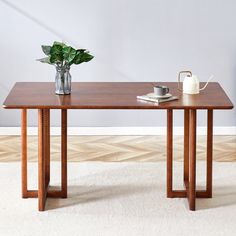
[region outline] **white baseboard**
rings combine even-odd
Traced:
[[[68,127],[68,135],[166,135],[166,127]],[[214,127],[213,131],[214,135],[236,135],[236,126],[229,127]],[[0,135],[20,135],[21,132],[20,127],[0,127]],[[28,127],[27,131],[29,135],[37,135],[37,127]],[[51,127],[51,135],[60,135],[60,127]],[[174,127],[174,135],[183,135],[183,127]],[[206,127],[197,127],[197,135],[206,135]]]

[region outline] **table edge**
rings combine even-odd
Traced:
[[[144,107],[128,106],[116,106],[118,107],[110,106],[9,106],[3,105],[3,108],[6,109],[82,109],[86,110],[87,109],[102,110],[102,109],[106,110],[110,109],[108,110],[163,110],[176,109],[183,110],[187,109],[204,110],[204,109],[211,110],[230,110],[234,108],[234,106],[233,105],[225,106],[213,106],[215,107],[209,106],[197,106],[199,107],[191,106],[186,106],[182,107],[176,106],[165,107],[161,106],[148,106]]]

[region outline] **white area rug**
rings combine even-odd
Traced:
[[[222,235],[227,236],[236,234],[236,163],[214,163],[214,199],[197,199],[197,212],[189,211],[186,199],[167,199],[165,194],[166,172],[165,163],[161,162],[155,163],[91,163],[70,163],[68,171],[69,175],[69,199],[48,199],[45,212],[37,212],[37,199],[21,199],[20,186],[20,163],[0,163],[0,235],[5,236],[9,235],[13,236],[20,235],[29,236],[33,235],[58,236],[76,236],[127,236],[182,235],[202,235],[213,236]],[[175,172],[176,186],[182,187],[182,163],[175,163]],[[204,187],[204,175],[205,165],[202,161],[198,166],[198,185]],[[60,163],[53,163],[53,174],[51,182],[58,185]],[[36,182],[37,164],[29,164],[31,187]]]

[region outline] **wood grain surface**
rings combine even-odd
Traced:
[[[178,91],[176,82],[160,82],[156,83],[152,82],[76,82],[72,83],[72,91],[71,95],[55,95],[54,88],[55,84],[52,82],[17,82],[6,99],[3,105],[4,108],[14,109],[15,108],[22,109],[26,108],[31,109],[108,109],[189,109],[232,109],[233,105],[219,84],[214,82],[210,83],[206,89],[199,94],[195,95],[190,95],[182,94],[182,92]],[[145,101],[137,100],[137,96],[153,92],[153,85],[165,85],[169,87],[172,95],[178,96],[178,100],[165,103],[158,105],[154,103]]]

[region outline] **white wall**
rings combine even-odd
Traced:
[[[65,40],[75,46],[81,46],[89,49],[95,56],[94,60],[86,64],[72,68],[73,81],[176,81],[178,71],[185,69],[190,69],[204,81],[211,74],[215,75],[214,81],[218,81],[235,104],[236,100],[235,84],[236,70],[236,31],[234,25],[236,21],[236,0],[66,0],[42,0],[38,1],[22,0],[9,1],[1,0],[0,5],[0,70],[0,102],[1,104],[16,81],[54,81],[55,69],[34,60],[43,56],[40,46],[42,44],[49,44],[56,40]],[[165,124],[165,113],[161,111],[84,111],[69,111],[69,125],[74,126],[161,126]],[[236,126],[236,113],[235,109],[231,111],[216,111],[214,120],[216,126]],[[0,109],[0,126],[18,126],[20,122],[20,115],[18,111]],[[36,110],[30,113],[29,126],[37,125]],[[200,126],[205,126],[205,112],[199,112],[198,121]],[[59,124],[59,112],[55,111],[52,118],[54,127]],[[178,111],[175,117],[176,125],[182,125],[182,113]]]

